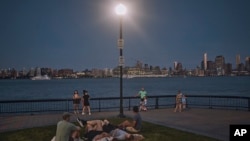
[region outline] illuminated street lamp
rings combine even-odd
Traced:
[[[118,45],[118,49],[120,50],[119,62],[120,72],[120,112],[119,117],[124,117],[123,110],[123,69],[124,63],[123,50],[124,42],[122,34],[122,25],[123,17],[126,13],[127,9],[126,8],[123,4],[120,4],[116,6],[115,11],[118,16],[119,16],[120,20],[120,34],[117,45]]]

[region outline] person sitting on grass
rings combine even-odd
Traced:
[[[139,115],[139,110],[138,106],[134,106],[133,109],[134,117],[133,115],[133,120],[132,122],[127,120],[124,121],[118,125],[121,128],[133,133],[136,133],[140,131],[141,129],[142,123],[142,119],[140,113]]]
[[[80,131],[81,128],[78,126],[76,126],[68,121],[70,121],[70,118],[71,114],[67,112],[66,112],[62,114],[64,115],[62,116],[63,120],[62,120],[57,123],[57,127],[56,132],[55,141],[73,141],[75,139],[79,139]]]

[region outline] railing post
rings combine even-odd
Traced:
[[[71,100],[68,99],[67,102],[68,103],[67,106],[67,110],[69,113],[69,105]]]
[[[209,95],[209,109],[212,109],[211,102],[211,97]]]
[[[155,101],[156,99],[155,104],[155,109],[158,109],[159,108],[158,101],[158,97],[156,97]]]
[[[128,110],[130,111],[131,102],[131,98],[129,98],[129,103]]]
[[[100,98],[98,99],[99,103],[99,112],[101,112],[101,105]]]
[[[248,111],[250,111],[250,98],[248,98]]]

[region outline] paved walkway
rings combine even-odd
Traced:
[[[145,121],[170,127],[185,131],[207,136],[221,140],[225,141],[229,141],[229,124],[250,124],[250,112],[246,111],[227,110],[209,109],[200,109],[192,108],[187,110],[180,113],[174,113],[172,109],[166,109],[150,110],[146,112],[141,112],[142,117],[144,121]],[[31,115],[9,116],[0,116],[0,132],[4,132],[9,131],[21,129],[49,125],[55,125],[61,118],[61,114],[55,114],[49,115],[46,114],[42,115]],[[100,119],[117,116],[120,112],[95,112],[90,116],[84,116],[80,115],[81,118],[90,119]],[[124,114],[129,117],[133,115],[131,111],[124,111]],[[73,122],[76,119],[71,118]]]

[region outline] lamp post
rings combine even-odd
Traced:
[[[124,63],[123,50],[124,42],[122,34],[122,27],[123,15],[127,14],[126,13],[126,7],[122,4],[120,4],[116,6],[115,10],[117,15],[119,16],[120,20],[119,19],[120,23],[120,31],[119,38],[117,43],[118,47],[120,53],[119,54],[119,59],[120,75],[120,114],[117,116],[121,117],[125,117],[123,113],[123,69]]]

